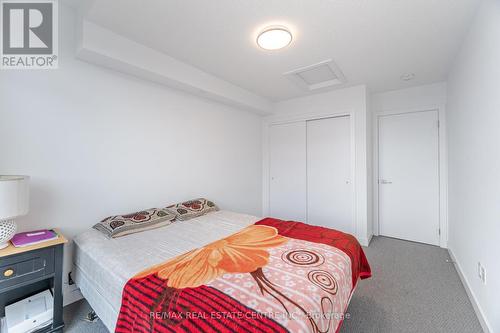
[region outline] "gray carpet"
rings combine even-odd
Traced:
[[[345,321],[341,332],[379,332],[388,333],[392,332],[475,333],[483,332],[481,327],[453,264],[445,261],[450,259],[447,251],[437,247],[383,237],[374,237],[369,247],[365,251],[372,268],[373,278],[359,282],[348,309],[351,319]]]
[[[359,283],[348,310],[351,318],[345,320],[341,333],[357,332],[406,333],[416,332],[421,333],[441,333],[476,333],[483,332],[453,264],[445,262],[449,257],[447,251],[437,247],[382,237],[374,237],[369,248],[365,248],[374,276]],[[65,307],[64,314],[67,332],[78,333],[107,333],[106,327],[99,321],[89,323],[83,320],[90,308],[87,302],[83,300]]]

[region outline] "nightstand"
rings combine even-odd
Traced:
[[[64,245],[67,241],[59,231],[55,230],[59,236],[57,239],[21,248],[17,248],[10,244],[7,248],[0,250],[0,317],[5,316],[5,306],[32,295],[47,289],[52,288],[54,297],[53,320],[53,324],[36,332],[61,332],[64,325],[63,318],[62,281],[63,251]]]

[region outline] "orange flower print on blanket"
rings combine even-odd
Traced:
[[[154,273],[163,279],[168,279],[166,286],[179,289],[199,287],[226,273],[251,273],[268,264],[269,256],[267,249],[281,245],[287,242],[288,238],[279,235],[276,228],[262,225],[251,225],[235,234],[175,258],[162,264],[157,265],[134,276],[134,279],[139,279]]]

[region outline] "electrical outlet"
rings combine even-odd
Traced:
[[[481,280],[483,284],[486,284],[486,274],[484,266],[479,262],[478,261],[477,272],[478,276],[480,280]]]

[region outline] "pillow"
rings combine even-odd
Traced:
[[[100,222],[93,226],[93,228],[103,233],[109,238],[114,238],[164,226],[172,223],[176,216],[172,211],[165,209],[152,208],[147,210],[125,215],[111,216],[106,218]]]
[[[169,206],[167,208],[172,210],[176,215],[176,219],[183,221],[187,220],[204,215],[210,212],[217,211],[220,209],[213,202],[208,200],[204,198],[200,198]]]

